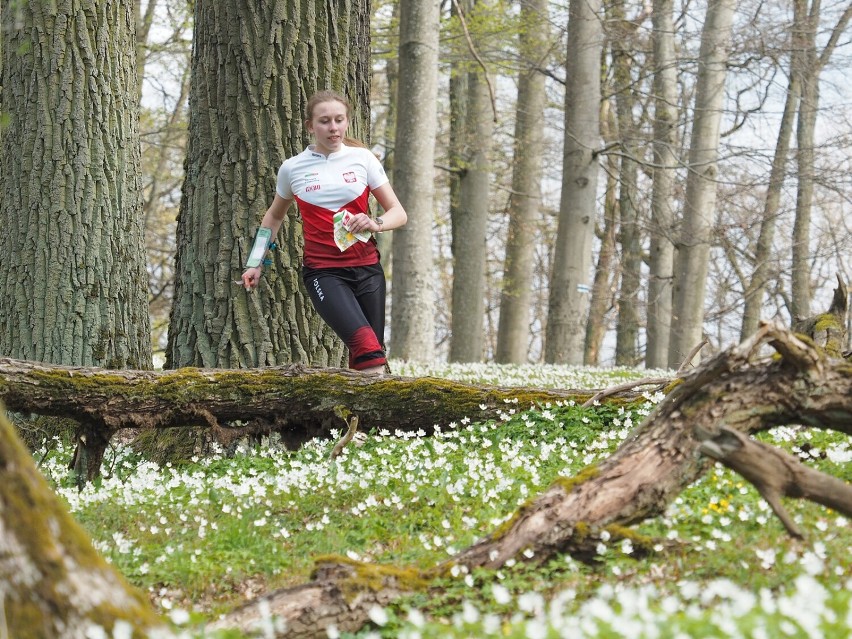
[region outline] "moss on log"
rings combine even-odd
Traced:
[[[333,411],[341,405],[360,418],[362,427],[428,431],[462,417],[481,418],[515,399],[520,406],[559,401],[585,401],[593,391],[567,391],[477,386],[435,378],[376,377],[344,369],[311,368],[295,365],[257,369],[231,370],[186,368],[173,371],[108,370],[44,365],[0,357],[0,397],[10,410],[71,417],[113,430],[124,428],[162,428],[192,425],[228,427],[244,425],[251,420],[261,420],[266,427],[310,431],[312,435],[327,435],[329,428],[341,429],[342,424]],[[621,394],[621,401],[635,395]]]

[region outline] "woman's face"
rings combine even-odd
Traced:
[[[333,100],[319,103],[314,108],[312,118],[306,122],[307,131],[315,137],[315,150],[326,155],[340,150],[349,122],[345,105],[338,101]]]

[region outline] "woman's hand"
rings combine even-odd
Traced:
[[[259,283],[262,272],[262,267],[254,267],[246,269],[241,278],[244,286],[246,290],[250,291],[255,289]]]
[[[367,232],[376,233],[382,230],[382,226],[367,214],[363,213],[358,213],[350,217],[347,226],[349,231],[354,234],[354,233]]]

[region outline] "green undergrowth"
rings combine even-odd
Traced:
[[[153,464],[125,445],[109,448],[105,461],[106,477],[78,493],[67,477],[71,447],[57,440],[34,454],[43,472],[93,538],[98,549],[166,615],[183,624],[190,636],[203,636],[199,625],[266,591],[307,581],[318,557],[333,556],[380,564],[409,575],[434,566],[496,530],[547,486],[589,473],[623,442],[654,406],[652,399],[632,407],[608,405],[585,408],[569,403],[532,407],[509,401],[485,420],[442,425],[432,437],[390,432],[380,424],[367,424],[364,444],[347,446],[337,459],[328,459],[334,441],[313,440],[295,452],[273,440],[238,446],[232,456],[220,451],[178,466]],[[754,489],[738,476],[717,465],[672,502],[663,515],[625,531],[606,531],[591,564],[563,556],[543,564],[524,556],[498,570],[452,571],[432,586],[371,614],[372,622],[358,637],[617,637],[838,636],[833,628],[852,620],[848,592],[852,585],[852,535],[848,521],[827,509],[808,503],[785,500],[785,505],[808,537],[803,541],[792,540]],[[800,457],[805,463],[849,480],[850,445],[847,436],[800,428],[779,428],[760,437]],[[794,618],[805,603],[813,613]],[[563,387],[581,387],[563,379]],[[807,634],[819,626],[821,635]]]

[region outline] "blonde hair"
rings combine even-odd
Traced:
[[[314,93],[307,102],[305,111],[306,121],[310,122],[313,118],[314,111],[317,105],[325,102],[336,101],[340,103],[345,107],[347,120],[351,120],[351,107],[349,102],[344,96],[337,92],[332,90],[321,90]],[[344,143],[348,146],[357,146],[366,148],[365,144],[359,140],[349,137],[344,137]]]

